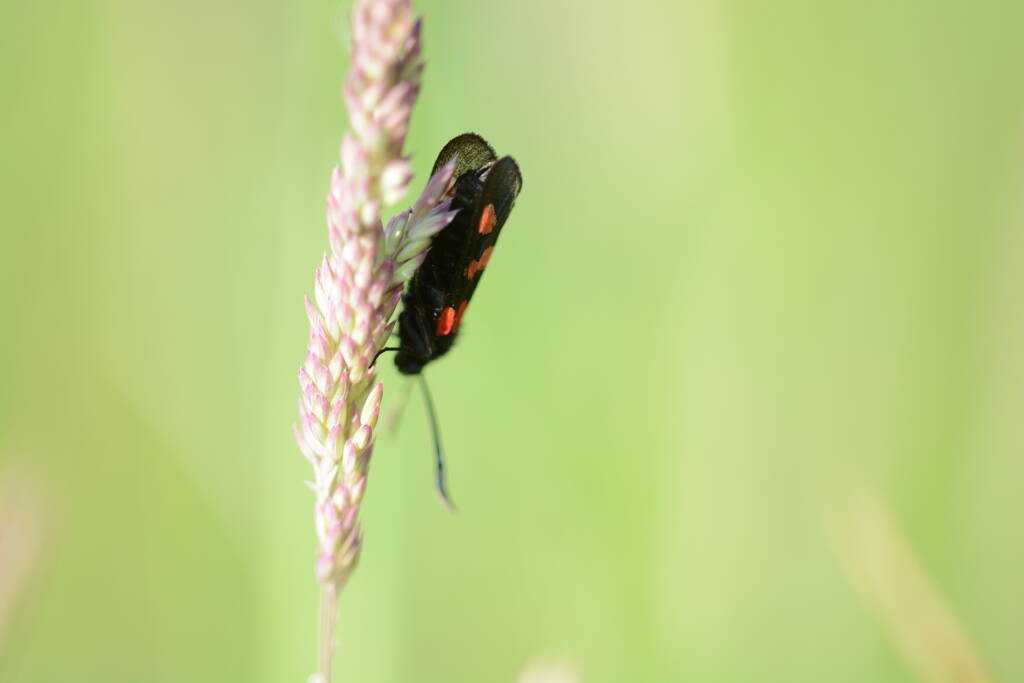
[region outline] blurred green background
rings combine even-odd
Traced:
[[[624,4],[529,0],[511,3],[423,0],[427,70],[409,141],[421,185],[440,145],[459,132],[477,130],[523,167],[524,188],[455,353],[429,369],[460,513],[448,515],[433,492],[429,432],[415,393],[398,432],[379,438],[364,513],[366,542],[361,565],[342,597],[339,680],[365,683],[510,681],[537,656],[574,661],[587,682],[813,683],[914,680],[847,579],[831,529],[856,481],[882,492],[998,680],[1024,680],[1019,628],[1024,621],[1024,420],[1024,202],[1024,4],[1015,1],[636,1]],[[346,121],[338,91],[347,68],[347,3],[312,1],[4,2],[0,287],[0,462],[33,470],[45,490],[46,548],[0,643],[0,682],[303,681],[315,666],[316,593],[309,470],[290,436],[308,330],[302,304],[326,241],[324,195]],[[386,404],[400,393],[402,380],[388,367]]]

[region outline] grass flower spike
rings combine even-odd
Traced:
[[[402,153],[411,111],[417,97],[423,65],[420,56],[420,24],[407,0],[357,0],[352,21],[353,60],[344,91],[351,127],[341,145],[340,164],[333,172],[326,206],[330,248],[316,272],[313,300],[306,299],[310,336],[306,357],[299,371],[299,420],[294,429],[299,448],[313,466],[314,516],[319,549],[316,572],[321,585],[321,635],[319,672],[313,679],[329,683],[337,596],[359,560],[361,541],[358,515],[366,484],[383,391],[372,362],[394,329],[392,317],[407,279],[422,260],[431,237],[454,217],[445,198],[452,181],[453,165],[439,169],[411,210],[396,216],[385,231],[381,220],[382,210],[405,196],[412,178],[411,165]]]

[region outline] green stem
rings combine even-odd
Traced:
[[[319,649],[319,666],[318,679],[319,683],[331,683],[332,662],[335,646],[335,627],[337,611],[337,586],[333,583],[326,583],[321,585],[320,610]]]

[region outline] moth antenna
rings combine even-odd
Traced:
[[[425,375],[419,373],[420,384],[424,398],[432,431],[435,453],[436,475],[436,483],[438,491],[443,501],[450,511],[455,512],[455,507],[447,492],[446,473],[444,458],[433,401],[426,382]]]

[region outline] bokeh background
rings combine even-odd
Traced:
[[[379,438],[364,515],[366,543],[361,565],[342,597],[339,680],[369,683],[511,681],[537,657],[571,662],[587,683],[916,681],[852,579],[842,530],[849,500],[865,490],[887,505],[997,681],[1023,680],[1024,444],[1024,71],[1024,4],[1011,0],[586,2],[423,0],[427,70],[409,141],[421,185],[437,151],[454,134],[474,129],[521,163],[525,186],[454,353],[429,369],[460,513],[448,515],[433,492],[429,430],[415,393],[397,433]],[[316,594],[309,472],[291,437],[307,328],[302,302],[326,242],[323,197],[346,123],[339,92],[347,66],[347,4],[331,1],[38,1],[4,3],[0,281],[0,470],[30,503],[20,509],[40,543],[0,631],[0,681],[28,682],[304,681],[315,665]],[[402,379],[388,369],[386,404],[401,393]]]

